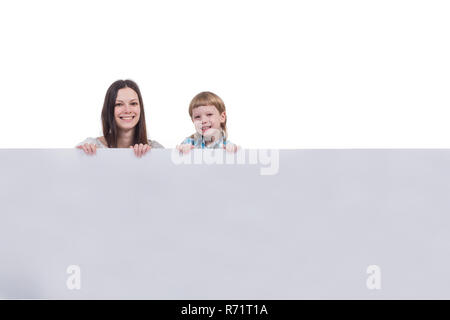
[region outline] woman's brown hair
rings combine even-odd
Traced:
[[[134,133],[133,144],[148,144],[148,141],[143,103],[141,93],[137,84],[131,80],[117,80],[109,87],[106,93],[101,116],[102,120],[103,134],[107,143],[109,148],[117,148],[118,130],[114,115],[114,111],[118,90],[125,88],[130,88],[135,91],[138,96],[140,108],[140,117],[138,122],[136,125]]]

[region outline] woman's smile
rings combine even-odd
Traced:
[[[126,115],[122,116],[119,116],[119,118],[123,121],[127,122],[131,122],[135,117],[135,115]]]

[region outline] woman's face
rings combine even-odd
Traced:
[[[116,99],[115,103],[114,114],[115,121],[119,129],[124,130],[128,130],[132,129],[136,126],[139,121],[140,115],[140,105],[138,96],[136,92],[132,89],[127,87],[122,89],[118,90]]]

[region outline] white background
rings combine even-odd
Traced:
[[[107,88],[114,80],[130,78],[137,82],[142,91],[150,137],[169,147],[173,147],[194,130],[187,111],[190,100],[200,91],[210,90],[222,97],[227,108],[230,139],[246,148],[450,148],[449,108],[450,104],[450,1],[361,1],[260,1],[129,1],[2,1],[0,5],[0,148],[70,148],[87,137],[101,135],[100,113]]]

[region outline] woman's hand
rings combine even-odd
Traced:
[[[190,152],[194,147],[192,144],[183,144],[181,145],[177,145],[176,147],[179,152],[183,154],[186,154]]]
[[[236,145],[232,143],[229,143],[224,146],[224,150],[225,148],[227,152],[236,153],[238,151],[239,147]]]
[[[77,146],[78,149],[82,149],[87,155],[92,155],[96,154],[96,152],[97,146],[95,144],[91,144],[85,143],[86,144]]]
[[[133,148],[133,146],[129,146],[134,150],[134,152],[137,157],[141,157],[147,153],[151,148],[151,146],[147,144],[145,144],[145,145],[141,143],[142,144],[135,144]]]

